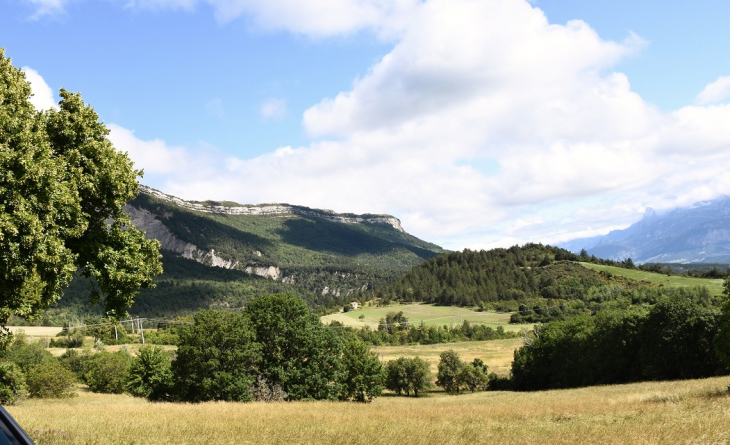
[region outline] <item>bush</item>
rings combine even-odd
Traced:
[[[54,357],[39,343],[30,343],[24,334],[18,334],[9,348],[7,352],[7,358],[19,366],[24,373],[27,373],[32,367],[47,363],[56,361]]]
[[[145,344],[162,345],[179,345],[179,337],[177,334],[164,329],[160,329],[156,331],[145,331]]]
[[[58,398],[73,397],[75,394],[75,387],[76,379],[73,373],[56,361],[38,365],[30,369],[26,375],[27,386],[30,397],[37,398]]]
[[[124,351],[116,352],[100,352],[89,357],[84,375],[84,379],[91,391],[95,392],[120,394],[124,392],[129,378],[129,373],[132,361],[130,354]]]
[[[51,339],[50,342],[49,347],[53,347],[78,348],[83,346],[83,342],[84,336],[79,332],[75,332],[75,333],[60,337],[60,338]]]
[[[94,337],[95,342],[101,341],[105,344],[110,345],[130,343],[133,339],[128,336],[125,327],[120,323],[114,323],[111,319],[91,318],[84,318],[84,326],[81,330],[81,333],[85,336],[89,336]]]
[[[148,398],[150,400],[167,400],[171,398],[173,383],[173,379],[171,369],[171,360],[169,355],[165,351],[158,347],[143,346],[139,351],[138,355],[133,361],[130,368],[127,385],[127,389],[129,393],[135,396]]]
[[[27,394],[27,389],[24,375],[20,367],[13,363],[9,362],[2,362],[0,365],[0,404],[5,405],[12,405],[24,399]]]
[[[59,362],[67,369],[74,373],[74,374],[78,380],[83,381],[85,370],[86,361],[90,358],[88,354],[81,355],[76,349],[67,349],[65,353],[59,358]]]
[[[493,372],[488,375],[488,384],[487,389],[490,391],[509,391],[513,390],[513,383],[511,377],[502,377],[497,375],[497,374]]]

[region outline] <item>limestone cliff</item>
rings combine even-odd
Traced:
[[[238,206],[208,205],[196,202],[187,201],[140,184],[140,191],[161,200],[167,201],[196,212],[236,215],[267,215],[290,214],[320,218],[328,221],[347,224],[356,224],[360,223],[373,224],[386,224],[401,232],[405,232],[399,219],[389,215],[373,215],[369,214],[363,215],[338,214],[330,210],[321,210],[286,204],[267,204]]]

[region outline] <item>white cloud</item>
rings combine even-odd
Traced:
[[[37,110],[47,110],[53,108],[58,109],[56,98],[52,90],[40,74],[36,71],[28,67],[22,67],[21,69],[24,73],[27,81],[30,82],[32,94],[30,101]]]
[[[285,99],[281,98],[272,98],[267,100],[262,104],[260,108],[260,112],[261,116],[265,119],[278,119],[283,118],[286,114],[286,103]]]
[[[705,86],[702,92],[700,92],[696,98],[696,103],[703,105],[721,102],[730,96],[730,76],[722,76],[713,82]]]
[[[109,138],[117,150],[127,153],[130,158],[135,164],[135,169],[141,169],[145,172],[141,183],[171,193],[180,189],[175,184],[184,183],[194,183],[201,178],[216,178],[223,168],[222,163],[224,159],[217,151],[215,147],[203,142],[197,147],[190,149],[178,146],[172,146],[159,139],[146,140],[138,138],[132,130],[113,123],[106,125],[110,130]],[[207,197],[216,196],[213,192]]]
[[[127,8],[136,8],[153,10],[170,9],[174,10],[179,9],[191,11],[199,1],[197,0],[129,0],[125,3]]]
[[[258,28],[268,30],[282,30],[319,38],[354,33],[364,30],[373,30],[383,37],[392,37],[404,29],[410,20],[410,14],[421,4],[420,0],[270,0],[265,1],[255,0],[131,0],[127,3],[128,7],[147,9],[178,9],[193,10],[196,4],[205,3],[212,7],[219,22],[227,22],[245,16]]]
[[[205,106],[206,111],[214,116],[218,118],[223,118],[225,115],[225,111],[222,99],[216,98],[207,102]]]
[[[259,26],[318,36],[334,35],[368,29],[398,37],[392,51],[371,67],[366,75],[354,81],[352,88],[314,105],[303,114],[303,127],[317,141],[306,147],[283,147],[252,159],[228,158],[221,169],[194,150],[170,147],[161,141],[139,141],[130,132],[115,145],[127,149],[139,165],[166,179],[164,191],[190,199],[228,199],[244,203],[287,202],[348,212],[392,213],[401,218],[407,231],[450,248],[487,247],[532,241],[553,242],[623,227],[638,219],[646,206],[662,209],[730,193],[730,105],[702,105],[721,100],[722,93],[707,94],[712,100],[664,114],[633,92],[627,75],[611,71],[618,61],[641,50],[644,44],[635,34],[620,42],[604,41],[588,24],[576,20],[563,25],[550,24],[540,10],[521,0],[340,1],[327,3],[274,0],[267,2],[210,0],[220,19],[228,20],[245,14]],[[266,102],[259,111],[266,119],[283,112],[285,103]],[[468,164],[475,159],[490,159],[497,167],[485,174]],[[156,1],[157,6],[194,8],[192,2]],[[126,134],[113,129],[112,136]]]
[[[65,6],[70,0],[24,0],[34,6],[35,12],[31,18],[36,19],[45,16],[52,16],[61,14],[65,13]]]

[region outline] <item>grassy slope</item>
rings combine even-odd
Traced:
[[[519,331],[525,326],[531,327],[533,325],[509,325],[510,314],[506,313],[486,312],[476,312],[465,308],[453,306],[438,306],[431,304],[417,303],[413,304],[399,304],[383,307],[367,306],[361,309],[345,313],[343,312],[322,317],[321,318],[324,323],[336,320],[348,326],[358,327],[369,326],[376,330],[380,319],[385,317],[387,313],[402,311],[408,319],[409,323],[417,326],[423,320],[426,325],[450,325],[454,322],[458,323],[467,320],[471,323],[485,324],[494,328],[501,326],[508,331]],[[365,315],[364,320],[360,322],[359,315]]]
[[[677,382],[655,382],[529,393],[491,392],[450,396],[439,394],[417,399],[406,397],[382,397],[369,404],[318,402],[268,403],[241,404],[220,402],[196,404],[151,403],[125,395],[106,395],[83,392],[77,398],[58,400],[29,400],[20,405],[6,407],[38,444],[181,444],[409,444],[609,444],[726,444],[730,435],[730,398],[726,393],[727,377]]]
[[[627,277],[633,279],[671,287],[686,287],[703,286],[708,288],[709,292],[713,295],[721,295],[723,290],[723,279],[714,279],[694,278],[678,276],[669,276],[662,274],[649,272],[633,269],[626,269],[618,267],[581,262],[580,264],[593,270],[609,272],[615,275]]]

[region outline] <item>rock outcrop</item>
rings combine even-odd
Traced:
[[[401,232],[405,232],[399,219],[389,215],[373,215],[369,214],[363,215],[339,214],[329,210],[318,210],[305,207],[286,204],[270,204],[233,206],[215,205],[206,205],[201,203],[186,201],[140,184],[140,192],[147,194],[161,200],[167,201],[190,210],[204,213],[238,215],[274,215],[291,214],[303,216],[320,218],[332,222],[348,224],[386,224]]]

